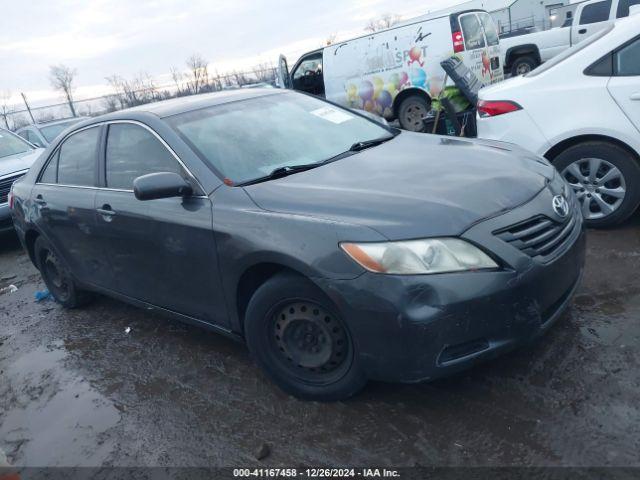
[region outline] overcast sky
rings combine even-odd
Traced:
[[[329,35],[336,34],[338,39],[345,39],[362,33],[367,20],[385,13],[397,14],[407,18],[463,2],[459,0],[325,0],[320,1],[282,0],[30,0],[26,1],[2,1],[0,8],[0,92],[10,91],[14,98],[24,91],[32,102],[39,104],[62,99],[49,87],[48,66],[62,62],[78,71],[76,98],[80,99],[108,92],[104,77],[115,74],[129,78],[141,73],[147,73],[161,82],[167,81],[170,67],[184,68],[185,59],[193,53],[200,53],[210,64],[210,71],[225,71],[244,68],[263,62],[276,62],[279,52],[287,53],[290,62],[304,52],[321,46]]]

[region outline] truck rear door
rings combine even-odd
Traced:
[[[612,14],[612,0],[599,0],[585,3],[578,7],[576,18],[572,27],[571,36],[571,40],[572,44],[576,44],[605,28],[609,22],[611,18],[615,18]]]
[[[477,12],[473,11],[452,15],[452,32],[454,48],[454,53],[458,55],[469,69],[476,75],[483,84],[488,85],[502,79],[503,75],[500,71],[500,59],[499,40],[491,38],[494,45],[489,46],[481,20]]]

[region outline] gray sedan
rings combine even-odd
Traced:
[[[301,398],[336,400],[355,394],[369,380],[416,382],[452,373],[538,337],[556,321],[577,288],[583,267],[585,248],[582,219],[573,192],[548,162],[512,145],[401,132],[314,97],[273,89],[248,89],[170,100],[87,120],[56,140],[23,180],[13,185],[13,216],[20,239],[56,300],[70,308],[82,305],[97,291],[245,341],[255,360],[282,389]]]

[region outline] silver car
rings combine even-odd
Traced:
[[[8,197],[12,184],[19,178],[26,174],[30,166],[39,156],[45,150],[35,147],[18,136],[4,129],[0,128],[0,233],[13,228],[9,210]]]
[[[45,148],[62,132],[72,125],[84,119],[83,117],[73,117],[75,118],[70,118],[39,123],[28,125],[17,130],[16,133],[37,147]]]

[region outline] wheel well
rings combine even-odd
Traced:
[[[260,263],[249,268],[241,275],[236,292],[236,305],[239,321],[244,332],[244,318],[248,304],[253,295],[261,285],[274,276],[279,273],[285,272],[289,272],[301,275],[300,273],[290,268],[280,264],[272,263]]]
[[[399,108],[401,104],[404,99],[410,96],[416,95],[421,97],[425,99],[430,105],[431,101],[431,97],[424,90],[417,88],[410,88],[401,91],[394,99],[393,108],[393,113],[395,118],[398,118]]]
[[[532,55],[539,63],[541,63],[541,59],[539,51],[537,45],[521,45],[523,46],[514,47],[508,50],[505,57],[505,62],[507,67],[511,66],[517,57],[526,56]]]
[[[35,243],[39,235],[38,231],[32,230],[28,230],[25,235],[25,244],[30,258],[33,264],[37,267],[37,263],[35,257]]]
[[[591,141],[597,141],[604,142],[616,145],[627,151],[640,163],[640,154],[624,142],[611,137],[599,135],[584,135],[582,136],[574,137],[563,141],[551,148],[544,156],[548,160],[553,163],[553,162],[558,155],[570,147],[583,143]]]

